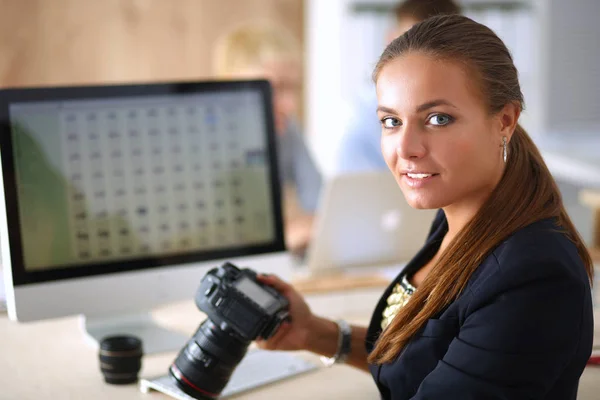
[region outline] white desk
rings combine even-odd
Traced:
[[[91,400],[100,399],[123,400],[127,399],[168,400],[167,396],[156,392],[141,394],[137,385],[117,386],[104,384],[99,368],[96,350],[87,344],[78,324],[78,319],[73,317],[27,324],[16,324],[9,321],[5,315],[1,315],[0,323],[0,400],[55,399]],[[344,366],[335,366],[313,372],[240,395],[234,398],[247,400],[284,399],[288,400],[313,399],[378,399],[378,393],[369,374]],[[374,304],[378,296],[378,290],[371,289],[343,294],[315,296],[308,301],[315,311],[320,311],[331,317],[338,317],[342,314],[353,322],[364,323],[368,317],[364,312],[366,303]],[[191,335],[203,318],[193,303],[189,301],[175,304],[156,310],[155,315],[160,322]],[[154,377],[165,373],[177,353],[164,354],[144,357],[140,377]],[[600,367],[586,369],[581,381],[579,399],[584,400],[598,399],[600,388]],[[307,357],[317,360],[314,355],[302,354]]]
[[[96,350],[88,344],[79,326],[79,318],[72,317],[26,324],[17,324],[8,320],[5,314],[0,316],[0,400],[53,399],[93,400],[100,399],[123,400],[127,399],[166,400],[171,398],[158,392],[141,393],[137,384],[122,386],[105,384],[101,375]],[[253,400],[276,399],[378,399],[378,393],[370,375],[346,366],[335,366],[331,368],[324,368],[247,393],[238,395],[235,399]],[[191,300],[161,308],[154,313],[158,321],[191,336],[203,318]],[[144,356],[140,377],[155,377],[166,373],[177,353],[177,352]],[[367,291],[351,297],[357,302],[376,301],[375,293]],[[364,323],[365,317],[346,314],[350,321]],[[315,298],[313,305],[325,304],[325,298]],[[301,354],[318,363],[318,357],[307,353]],[[344,308],[338,308],[333,314],[338,314]]]

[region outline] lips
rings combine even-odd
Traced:
[[[424,179],[432,176],[436,174],[428,173],[408,173],[406,174],[409,178],[416,179]]]
[[[431,181],[436,179],[439,175],[438,173],[424,172],[403,172],[401,175],[402,180],[411,188],[420,188],[424,187],[430,183]]]
[[[399,171],[401,175],[406,175],[410,177],[415,179],[424,178],[431,176],[439,175],[440,174],[429,170],[421,170],[411,169],[409,170],[405,169],[403,170],[399,170]]]

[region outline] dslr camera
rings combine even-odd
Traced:
[[[274,289],[257,281],[257,273],[250,269],[241,269],[230,263],[225,263],[220,267],[210,270],[203,278],[195,298],[196,306],[207,315],[207,319],[202,322],[193,336],[180,352],[169,369],[169,373],[181,390],[197,399],[217,399],[237,366],[244,357],[251,342],[259,338],[268,339],[277,331],[279,327],[289,316],[287,299]]]

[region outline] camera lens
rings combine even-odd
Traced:
[[[242,340],[230,332],[224,331],[207,318],[200,326],[192,338],[180,352],[174,362],[169,369],[170,374],[175,380],[180,389],[189,395],[197,399],[217,399],[229,380],[233,372],[246,353],[250,342]]]
[[[141,368],[142,348],[141,340],[132,336],[113,336],[105,338],[101,341],[99,355],[101,370],[106,382],[112,384],[129,384],[137,381],[139,372]]]

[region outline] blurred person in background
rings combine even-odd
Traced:
[[[374,86],[368,88],[351,107],[352,112],[349,123],[341,139],[338,149],[335,168],[337,173],[342,173],[373,170],[383,170],[387,168],[380,149],[380,142],[381,126],[376,114],[377,100]],[[415,24],[433,16],[448,14],[460,14],[461,10],[454,0],[406,0],[398,4],[394,9],[396,24],[388,33],[386,40],[387,44],[408,30]]]
[[[291,33],[279,26],[257,23],[248,23],[234,29],[221,38],[215,50],[215,72],[219,79],[267,79],[273,88],[273,101],[280,179],[283,191],[284,224],[287,249],[297,255],[303,255],[310,241],[314,216],[322,181],[320,173],[306,145],[296,116],[298,101],[301,91],[301,52],[300,45]]]

